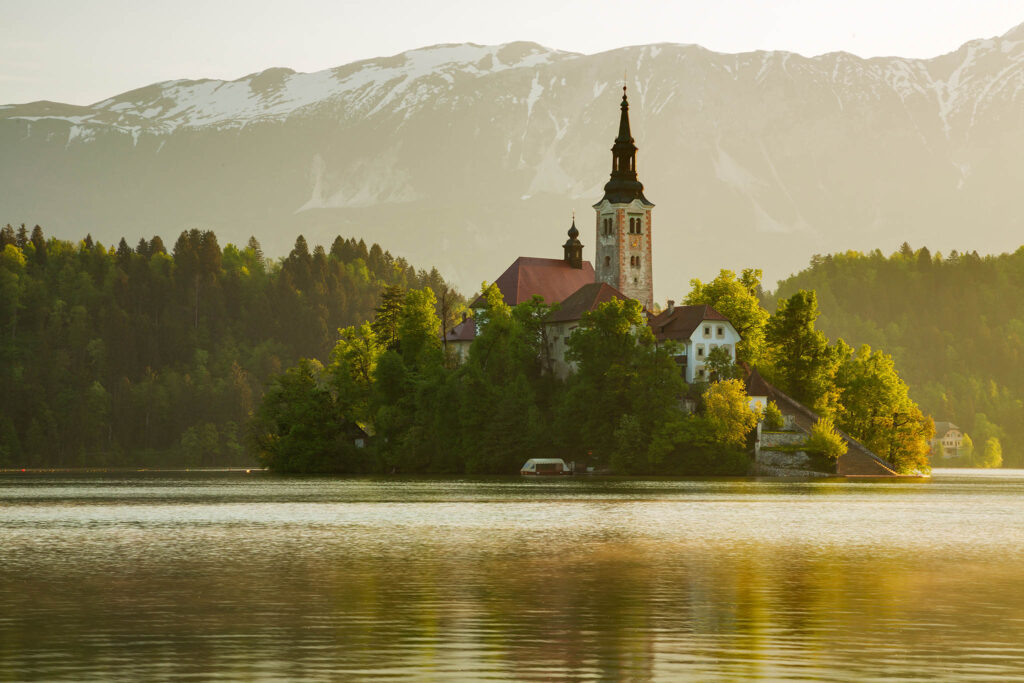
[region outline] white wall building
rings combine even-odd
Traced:
[[[676,358],[688,383],[710,381],[706,361],[711,351],[720,348],[725,348],[734,364],[736,360],[736,344],[742,339],[728,319],[709,305],[676,306],[670,300],[665,311],[652,317],[649,323],[659,344],[674,342],[680,347]]]

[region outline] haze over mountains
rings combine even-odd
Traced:
[[[379,242],[414,263],[435,264],[467,293],[496,276],[518,255],[558,257],[574,209],[588,259],[593,256],[594,204],[609,174],[623,70],[630,93],[632,130],[639,146],[638,171],[654,204],[655,298],[681,298],[691,277],[711,278],[720,267],[762,267],[768,284],[804,266],[812,253],[850,249],[893,249],[904,240],[942,250],[1012,251],[1024,241],[1024,23],[998,38],[973,41],[934,59],[860,58],[841,52],[809,58],[787,52],[715,53],[693,45],[664,44],[628,47],[594,55],[561,52],[530,43],[434,46],[305,75],[277,67],[236,80],[164,81],[84,107],[48,102],[0,106],[0,222],[42,224],[49,234],[76,239],[88,232],[105,243],[160,234],[171,243],[182,228],[213,228],[223,242],[258,237],[268,254],[285,255],[300,232],[313,244],[343,233]]]

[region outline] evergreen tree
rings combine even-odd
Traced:
[[[399,323],[401,312],[405,299],[405,292],[403,288],[394,285],[384,289],[380,295],[380,302],[374,310],[375,316],[371,326],[378,342],[387,350],[397,350],[399,343]]]
[[[6,224],[0,231],[0,251],[9,244],[16,246],[17,240],[13,227],[9,224]]]
[[[766,326],[766,340],[768,344],[772,378],[782,389],[801,402],[822,414],[828,414],[834,409],[837,399],[833,382],[833,378],[839,363],[840,353],[829,347],[827,337],[814,327],[818,314],[816,292],[801,290],[785,300],[779,302],[776,313],[771,316]]]

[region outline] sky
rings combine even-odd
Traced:
[[[951,2],[940,0],[565,0],[525,0],[499,2],[495,0],[332,0],[177,0],[168,3],[145,0],[0,0],[0,103],[19,103],[45,99],[84,105],[158,81],[185,78],[235,79],[270,67],[285,66],[300,71],[313,71],[438,43],[469,42],[495,44],[527,39],[553,48],[590,54],[628,45],[664,42],[695,43],[722,53],[763,49],[789,50],[809,56],[841,50],[863,56],[931,57],[951,51],[970,39],[998,36],[1024,21],[1024,0],[979,0]]]

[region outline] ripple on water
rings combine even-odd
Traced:
[[[1024,474],[941,473],[929,482],[642,481],[589,479],[377,480],[290,479],[232,474],[0,477],[0,679],[350,678],[571,678],[895,680],[1024,680],[1024,576]]]

